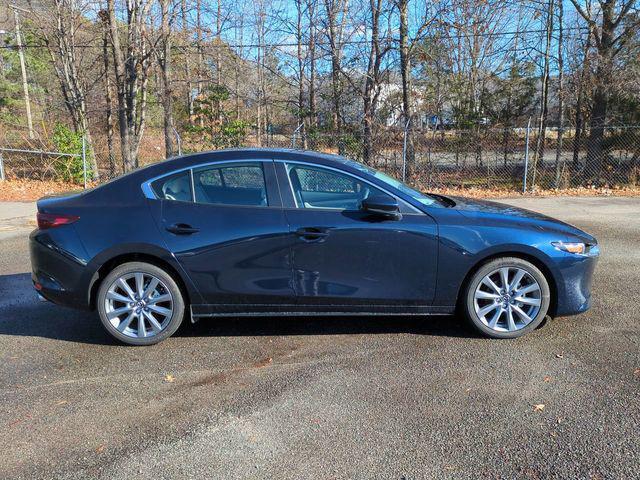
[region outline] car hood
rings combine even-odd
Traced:
[[[589,244],[597,244],[596,240],[593,236],[570,224],[536,212],[506,204],[484,200],[461,197],[449,197],[457,203],[452,207],[466,217],[475,219],[479,222],[487,224],[495,223],[496,225],[503,224],[518,225],[548,231],[554,231],[566,236],[565,240],[579,240]]]

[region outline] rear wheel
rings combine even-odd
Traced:
[[[488,262],[475,273],[467,285],[464,297],[464,311],[471,324],[484,335],[495,338],[514,338],[524,335],[539,326],[546,316],[550,302],[550,290],[548,282],[543,273],[532,263],[516,257],[505,257]]]
[[[141,262],[130,262],[117,267],[106,276],[98,291],[97,306],[101,322],[107,331],[119,341],[133,345],[149,345],[157,343],[171,336],[179,327],[183,319],[185,307],[182,294],[174,279],[164,270],[154,265]]]

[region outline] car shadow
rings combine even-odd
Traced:
[[[203,319],[193,325],[187,320],[175,335],[184,337],[323,335],[382,334],[406,333],[422,335],[458,337],[476,337],[461,319],[451,316],[402,316],[372,315],[368,316],[329,316],[315,317],[311,316],[277,317],[231,317]],[[30,274],[0,275],[0,335],[23,336],[33,336],[65,341],[102,345],[118,345],[116,341],[104,331],[95,312],[79,311],[39,300],[32,286]]]
[[[7,275],[0,275],[0,335],[23,336],[32,336],[74,342],[103,345],[113,345],[118,344],[102,328],[97,317],[91,312],[76,310],[40,301],[33,287],[30,274],[26,273]]]
[[[453,316],[388,315],[368,315],[346,316],[298,316],[226,317],[203,319],[180,330],[177,335],[188,336],[285,336],[308,335],[346,335],[369,334],[411,334],[433,336],[464,337],[475,337],[474,333],[459,319]]]

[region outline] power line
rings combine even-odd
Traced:
[[[298,42],[282,42],[280,43],[248,44],[234,44],[228,43],[207,45],[203,47],[194,44],[183,46],[172,46],[176,50],[180,50],[193,49],[198,50],[201,48],[212,49],[223,48],[227,49],[254,48],[271,48],[298,47]],[[449,35],[446,37],[451,39],[470,38],[485,38],[546,33],[548,29],[531,29],[527,30],[522,30],[502,32],[493,32],[469,34],[460,33],[455,35]],[[368,39],[360,40],[347,40],[340,42],[336,42],[336,46],[361,45],[365,45],[372,42]],[[589,27],[581,27],[564,27],[563,32],[574,31],[589,31]],[[98,48],[102,49],[102,45],[83,44],[72,46],[75,48]],[[21,48],[46,48],[47,44],[32,44],[23,44]],[[316,40],[315,45],[319,47],[327,46],[331,46],[331,42],[317,42]],[[12,45],[1,45],[0,49],[17,49],[17,47]],[[393,37],[392,42],[398,43],[399,39]],[[560,30],[555,28],[551,32],[557,32]],[[415,41],[415,38],[410,41]]]

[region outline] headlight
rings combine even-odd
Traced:
[[[599,252],[598,245],[591,245],[580,242],[551,242],[551,245],[564,252],[574,253],[577,255],[590,255],[597,256]]]
[[[556,249],[567,252],[581,255],[585,254],[587,250],[587,246],[583,243],[579,242],[566,242],[559,241],[555,242],[552,242],[552,244]]]

